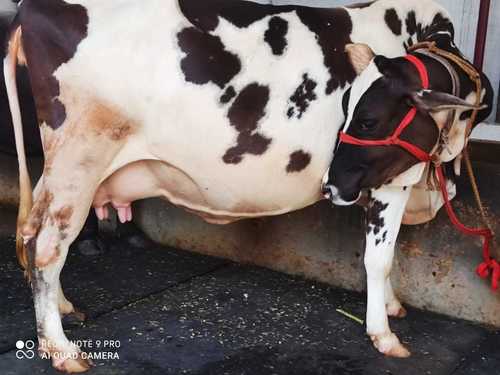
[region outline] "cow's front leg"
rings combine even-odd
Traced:
[[[388,320],[388,306],[392,309],[395,299],[389,277],[393,261],[395,244],[400,227],[402,218],[410,193],[410,189],[385,187],[372,192],[371,200],[367,212],[367,228],[365,262],[367,277],[368,302],[367,307],[367,332],[376,347],[380,352],[389,356],[400,357],[406,357],[410,355],[409,351],[402,345],[396,335],[391,332]]]

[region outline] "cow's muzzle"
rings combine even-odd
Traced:
[[[334,204],[340,206],[348,206],[356,204],[363,195],[360,191],[358,195],[354,200],[345,200],[341,195],[338,189],[334,185],[330,184],[324,184],[322,187],[322,193],[325,199],[330,200]]]

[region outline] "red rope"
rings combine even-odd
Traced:
[[[491,283],[493,290],[498,290],[500,279],[500,264],[495,260],[491,258],[490,251],[490,244],[493,237],[493,234],[489,228],[480,228],[476,229],[467,227],[459,221],[455,213],[450,202],[442,166],[441,165],[436,167],[436,174],[439,182],[445,205],[446,210],[451,221],[458,230],[467,235],[472,236],[479,236],[483,238],[483,262],[478,266],[476,271],[479,276],[484,279],[489,277],[491,273],[492,280]]]

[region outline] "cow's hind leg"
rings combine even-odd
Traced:
[[[58,301],[59,311],[62,316],[67,316],[77,321],[81,322],[85,320],[85,315],[76,309],[72,303],[67,299],[65,295],[60,281],[59,280],[58,291]],[[43,188],[43,180],[42,178],[35,187],[33,194],[36,202],[40,190]]]
[[[51,358],[54,367],[61,371],[70,373],[86,371],[90,367],[91,363],[83,358],[79,348],[72,344],[65,335],[62,326],[61,317],[65,314],[72,314],[76,312],[73,306],[65,297],[60,284],[60,273],[65,262],[70,244],[77,236],[84,223],[88,209],[92,202],[95,180],[85,178],[76,167],[74,174],[65,174],[65,178],[58,178],[59,174],[53,171],[53,178],[44,175],[42,185],[27,223],[22,230],[23,237],[27,239],[28,259],[28,265],[35,306],[40,353],[46,358]],[[82,181],[76,189],[67,185],[74,181]],[[66,160],[70,165],[74,165],[71,160]]]
[[[51,358],[54,366],[59,370],[67,372],[81,372],[89,369],[90,363],[84,359],[79,349],[68,340],[62,328],[61,315],[75,312],[72,304],[65,298],[60,285],[59,276],[67,256],[69,246],[76,238],[83,226],[99,184],[107,168],[121,147],[131,126],[104,108],[99,108],[97,112],[82,114],[77,118],[84,123],[64,123],[64,132],[44,139],[45,143],[51,146],[46,153],[46,164],[35,202],[27,222],[21,232],[27,244],[28,252],[28,268],[33,291],[40,351]]]
[[[64,185],[65,179],[60,179],[62,186],[55,183],[45,183],[40,198],[35,201],[35,205],[27,225],[23,230],[23,236],[29,239],[27,243],[28,253],[28,267],[34,298],[39,344],[39,351],[47,358],[51,358],[54,367],[61,371],[70,373],[86,371],[90,366],[90,362],[82,358],[80,350],[67,339],[63,331],[61,319],[62,315],[76,313],[72,304],[66,299],[62,290],[59,277],[67,256],[69,246],[76,237],[83,224],[91,202],[91,186],[86,187],[90,190],[84,191],[77,189],[70,193]],[[59,191],[59,194],[53,194],[52,191]]]
[[[34,238],[28,243],[29,261],[29,266],[31,270],[31,281],[34,299],[37,324],[37,331],[39,343],[39,351],[41,355],[51,359],[54,367],[59,370],[70,373],[87,371],[91,364],[88,360],[83,359],[79,348],[70,342],[65,335],[62,327],[61,316],[59,309],[59,275],[64,263],[67,251],[67,247],[60,246],[59,251],[59,256],[49,264],[43,267],[36,267],[36,249],[38,241]]]
[[[386,304],[396,301],[390,282],[389,277],[393,261],[395,244],[400,227],[403,213],[409,196],[409,189],[384,187],[372,193],[372,198],[367,214],[367,229],[365,263],[367,275],[368,298],[367,311],[367,332],[376,347],[380,352],[389,356],[400,357],[406,357],[410,355],[408,351],[400,342],[396,335],[391,332],[388,320],[388,307],[395,308]]]

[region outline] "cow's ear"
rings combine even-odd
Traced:
[[[356,43],[354,44],[346,44],[345,50],[348,55],[350,61],[357,75],[360,75],[368,66],[375,56],[374,52],[372,50],[368,45],[361,43]]]
[[[466,101],[456,96],[441,92],[430,90],[422,90],[413,94],[411,100],[417,108],[424,112],[436,112],[453,109],[462,110],[473,110],[475,109],[480,110],[488,107],[487,105],[477,106]]]

